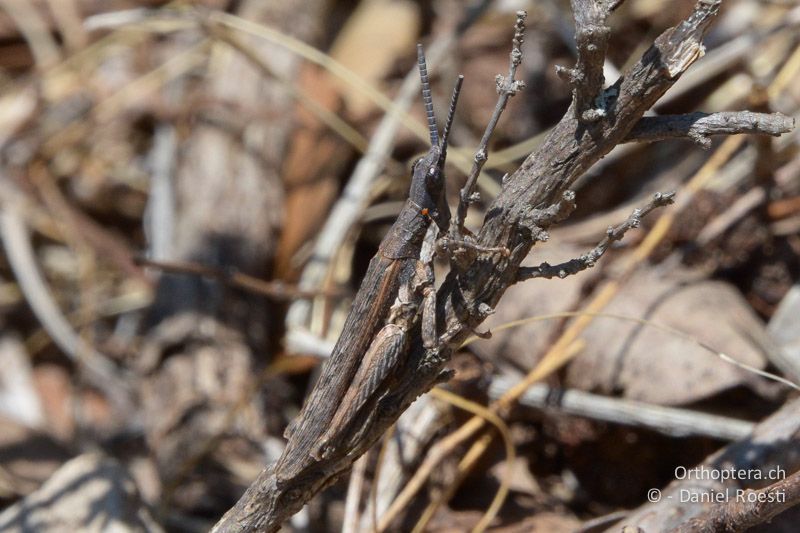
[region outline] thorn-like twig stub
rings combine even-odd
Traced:
[[[707,150],[711,148],[711,140],[707,136],[702,134],[695,131],[690,131],[688,135],[689,139],[702,148],[702,149]]]
[[[560,65],[556,65],[555,69],[557,76],[565,82],[572,86],[577,83],[578,79],[578,74],[574,69]]]
[[[533,240],[536,242],[547,242],[550,237],[549,233],[545,230],[541,228],[536,228],[533,234]]]
[[[605,109],[599,108],[586,110],[581,116],[585,122],[595,122],[603,118],[607,115]]]
[[[654,194],[653,202],[657,204],[657,206],[664,206],[669,205],[673,203],[676,195],[675,191],[671,191],[667,193],[662,193],[658,192]]]
[[[575,197],[576,198],[575,192],[571,190],[565,190],[562,194],[560,199],[555,203],[545,208],[537,209],[532,210],[527,217],[527,225],[536,229],[534,233],[540,232],[549,227],[564,220],[573,212],[576,207]]]
[[[482,339],[487,340],[492,338],[492,334],[491,330],[488,330],[484,332],[479,331],[476,329],[472,329],[473,333],[478,337]]]
[[[514,96],[521,90],[525,88],[526,85],[524,81],[518,80],[513,80],[509,81],[505,76],[499,74],[495,77],[496,89],[497,93],[501,95]]]

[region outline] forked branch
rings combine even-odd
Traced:
[[[518,274],[518,282],[536,278],[564,278],[578,273],[594,266],[599,258],[604,254],[613,243],[622,239],[628,230],[639,227],[642,218],[658,207],[662,207],[671,204],[674,199],[674,193],[656,193],[648,204],[644,207],[635,209],[625,221],[615,227],[609,227],[605,237],[595,248],[580,257],[560,264],[552,265],[544,263],[534,267],[521,267]]]
[[[416,398],[443,378],[442,368],[469,333],[478,327],[508,288],[520,279],[549,276],[555,267],[541,266],[533,270],[520,267],[536,241],[544,238],[547,228],[569,213],[575,201],[568,191],[575,180],[619,143],[646,137],[639,128],[659,123],[641,122],[644,114],[704,52],[701,41],[717,13],[721,0],[700,0],[684,22],[664,32],[636,63],[627,69],[616,83],[605,89],[601,71],[607,44],[606,17],[621,1],[573,0],[579,40],[579,61],[571,75],[574,96],[572,106],[543,142],[504,183],[501,192],[490,206],[476,240],[485,249],[507,249],[509,254],[490,253],[478,254],[475,260],[451,270],[436,294],[436,313],[445,344],[433,347],[424,343],[419,333],[412,334],[399,366],[377,403],[373,419],[357,440],[332,450],[318,461],[308,461],[292,475],[277,479],[272,466],[265,468],[236,505],[216,525],[215,531],[275,531],[310,498],[348,471],[354,461],[365,452]],[[757,126],[734,120],[729,132],[714,128],[699,118],[682,131],[704,135],[750,131],[776,134],[791,125],[777,117],[778,127],[767,131],[763,117]],[[639,213],[609,233],[604,242],[576,263],[558,267],[567,272],[586,268],[643,215]],[[508,98],[520,87],[513,80],[518,59],[512,51],[510,75],[499,84],[501,99],[492,120],[495,124]],[[454,226],[460,231],[478,174],[473,170],[462,192]],[[669,195],[654,198],[647,210],[669,202]],[[522,33],[517,31],[513,48],[518,50]],[[476,157],[475,166],[479,171],[486,157]],[[493,124],[481,144],[485,150]],[[708,128],[698,133],[697,122]],[[314,443],[313,435],[308,438],[309,447]],[[518,29],[524,16],[517,17]],[[303,435],[294,438],[302,443]]]

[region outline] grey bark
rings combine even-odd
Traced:
[[[591,91],[573,100],[572,106],[537,151],[529,155],[520,168],[504,181],[501,193],[489,208],[477,238],[479,246],[507,248],[509,254],[480,254],[467,264],[453,267],[437,293],[437,317],[443,333],[450,342],[438,350],[426,350],[418,333],[413,336],[403,364],[390,390],[386,390],[376,406],[376,416],[359,441],[333,450],[321,460],[305,460],[290,478],[276,479],[272,465],[263,471],[238,502],[215,526],[214,531],[274,531],[316,493],[333,483],[350,468],[353,462],[370,447],[412,402],[446,376],[442,374],[443,367],[462,340],[484,320],[508,288],[519,280],[521,264],[535,243],[546,238],[546,230],[564,214],[565,193],[580,175],[626,138],[645,113],[703,53],[701,40],[717,13],[721,0],[700,0],[692,12],[681,24],[664,32],[637,63],[631,66],[613,86],[602,91],[602,82],[591,82],[598,92],[594,99]],[[620,2],[597,3],[604,11],[591,19],[604,21],[610,9]],[[593,102],[594,117],[577,112],[587,101]],[[582,67],[594,78],[598,65]],[[599,33],[581,34],[581,20],[578,16],[578,33],[588,39]],[[602,62],[602,56],[584,60]],[[573,2],[577,6],[587,2]]]

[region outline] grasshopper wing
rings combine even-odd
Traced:
[[[405,351],[408,340],[407,330],[403,327],[391,323],[384,326],[375,337],[363,359],[351,384],[332,420],[329,428],[321,438],[314,454],[317,458],[324,457],[332,441],[350,438],[354,431],[360,432],[367,426],[375,405],[385,387],[385,383],[393,374]]]

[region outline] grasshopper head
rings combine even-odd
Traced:
[[[426,155],[416,161],[413,167],[411,187],[409,197],[415,203],[434,221],[442,232],[448,231],[450,215],[445,196],[444,164],[442,151],[439,146],[432,146]]]

